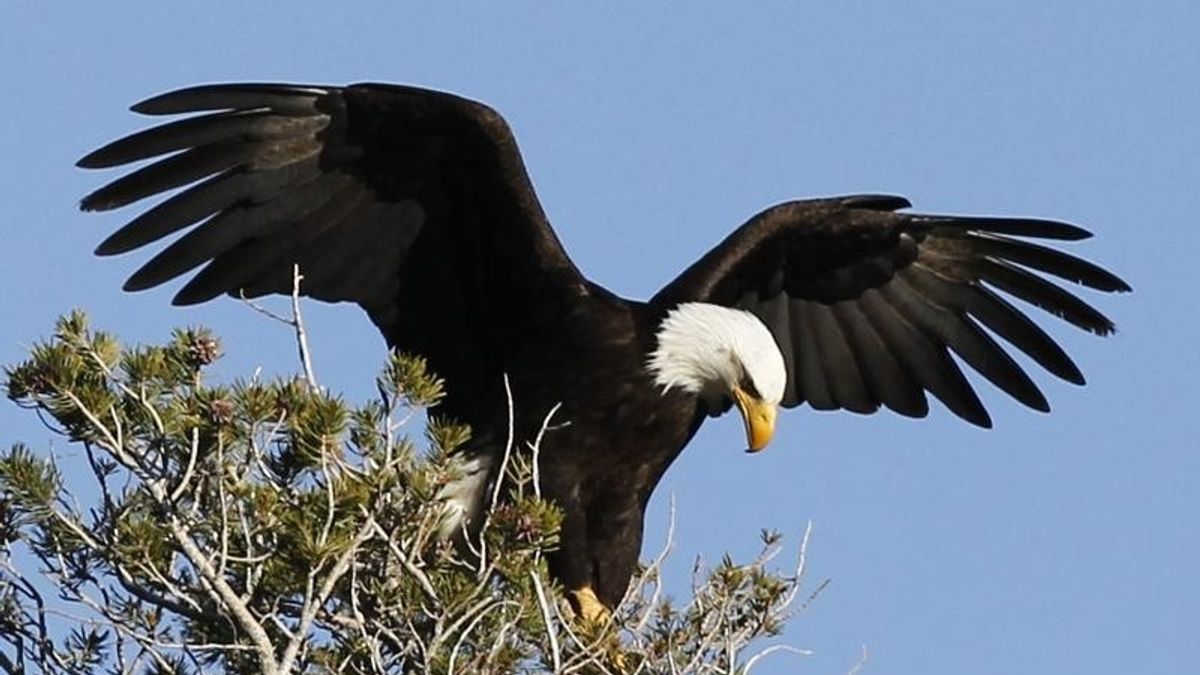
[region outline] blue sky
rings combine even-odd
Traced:
[[[1195,672],[1200,608],[1200,433],[1195,255],[1200,245],[1199,5],[1192,3],[784,3],[611,3],[589,11],[534,3],[439,3],[434,10],[379,3],[272,6],[213,1],[186,8],[167,3],[126,2],[87,12],[78,4],[13,3],[0,29],[5,123],[0,128],[0,198],[7,209],[0,272],[0,363],[14,363],[62,311],[79,306],[130,341],[162,340],[174,325],[204,323],[224,337],[230,354],[215,369],[220,377],[296,368],[290,335],[229,300],[183,310],[168,306],[174,287],[129,296],[118,289],[145,254],[97,260],[90,250],[133,212],[85,216],[74,204],[107,177],[72,168],[81,154],[144,123],[125,108],[150,94],[200,82],[254,79],[330,83],[393,81],[441,88],[491,103],[511,121],[545,208],[573,257],[589,276],[621,294],[644,299],[751,214],[788,198],[868,191],[907,194],[921,211],[1045,216],[1079,223],[1097,236],[1070,249],[1108,266],[1133,284],[1134,295],[1091,298],[1117,321],[1120,333],[1102,340],[1039,314],[1089,377],[1083,389],[1036,374],[1055,412],[1034,414],[981,383],[997,428],[977,431],[936,406],[926,421],[795,411],[782,417],[775,444],[757,457],[744,456],[738,419],[711,421],[668,474],[650,508],[647,545],[655,549],[664,534],[669,494],[678,504],[678,540],[670,573],[682,593],[693,556],[752,555],[760,527],[779,529],[794,543],[813,520],[809,574],[833,582],[807,613],[790,622],[784,642],[816,651],[812,657],[771,656],[757,673],[844,673],[868,647],[867,673],[1064,673]],[[383,343],[356,309],[310,304],[307,313],[322,383],[362,401],[383,358]],[[24,439],[39,449],[62,445],[33,419],[10,405],[0,407],[1,442]]]

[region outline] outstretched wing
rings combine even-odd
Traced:
[[[503,271],[504,279],[542,277],[548,268],[577,276],[539,207],[512,135],[502,118],[486,106],[448,94],[410,87],[371,84],[338,87],[261,84],[227,84],[189,88],[154,97],[133,106],[133,111],[153,115],[203,113],[136,133],[92,152],[77,163],[82,168],[106,168],[167,155],[89,194],[81,203],[84,210],[108,210],[188,185],[121,228],[98,247],[97,254],[108,255],[130,251],[187,228],[191,228],[133,274],[124,287],[133,291],[156,286],[205,264],[175,296],[175,304],[199,303],[224,293],[254,295],[291,292],[293,265],[301,266],[304,294],[323,300],[356,302],[366,308],[390,339],[401,279],[428,294],[455,293],[457,298],[430,298],[429,305],[450,304],[489,287],[488,269]],[[423,255],[410,255],[424,241]]]
[[[793,407],[807,401],[815,410],[844,409],[870,414],[882,405],[907,416],[920,417],[928,413],[926,390],[963,418],[982,427],[992,424],[987,412],[948,352],[952,352],[990,381],[1027,406],[1048,412],[1049,404],[1030,378],[983,326],[1059,377],[1081,385],[1085,380],[1076,365],[1048,335],[1002,295],[1016,296],[1092,333],[1104,335],[1115,330],[1111,320],[1038,272],[1104,291],[1129,291],[1129,285],[1096,265],[1026,239],[1081,240],[1091,235],[1077,226],[1046,220],[926,215],[894,212],[911,205],[902,197],[867,195],[780,204],[755,216],[656,295],[654,302],[702,301],[744,308],[763,319],[783,351],[789,379],[782,405]]]

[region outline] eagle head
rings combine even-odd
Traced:
[[[671,310],[657,329],[657,348],[649,357],[648,368],[665,392],[675,387],[698,396],[711,415],[718,415],[727,410],[731,402],[737,406],[744,420],[749,451],[759,451],[765,447],[773,435],[777,410],[786,386],[787,375],[783,357],[771,333],[759,319],[749,312],[706,303],[683,303]]]

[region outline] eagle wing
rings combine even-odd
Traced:
[[[127,252],[191,227],[131,276],[124,287],[129,291],[150,288],[205,265],[174,297],[175,304],[199,303],[224,293],[250,296],[292,292],[293,265],[301,267],[304,294],[323,300],[358,302],[390,337],[401,279],[431,294],[473,278],[485,286],[480,260],[485,257],[508,278],[542,276],[548,269],[579,277],[546,221],[524,169],[515,140],[503,119],[487,106],[448,94],[411,87],[369,84],[340,87],[263,84],[223,84],[181,89],[137,103],[132,110],[151,115],[200,114],[157,126],[106,145],[77,162],[81,168],[106,168],[167,155],[106,185],[83,199],[83,210],[114,209],[157,194],[185,187],[134,219],[99,245],[98,255]],[[425,255],[407,255],[421,238],[441,242]],[[474,290],[456,288],[461,296]]]
[[[927,215],[895,212],[911,205],[904,198],[877,194],[783,203],[756,215],[662,290],[652,303],[700,301],[747,309],[765,322],[782,350],[789,377],[782,405],[791,408],[805,402],[820,410],[844,409],[867,414],[883,406],[907,416],[922,417],[928,413],[927,391],[959,416],[976,425],[991,426],[990,417],[949,352],[1024,405],[1048,412],[1047,400],[1026,373],[984,328],[1011,344],[1058,377],[1081,385],[1085,378],[1063,349],[1027,316],[1003,297],[1005,293],[1030,303],[1088,331],[1105,336],[1115,329],[1109,318],[1041,274],[1050,275],[1102,291],[1129,291],[1128,284],[1096,265],[1027,239],[1080,240],[1091,234],[1070,224],[1045,220]]]

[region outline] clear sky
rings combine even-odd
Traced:
[[[1195,641],[1200,622],[1200,437],[1196,251],[1200,249],[1200,5],[1194,2],[608,3],[589,12],[541,3],[438,3],[433,11],[404,8],[405,3],[247,3],[214,1],[202,3],[7,3],[0,28],[4,121],[0,128],[0,199],[6,208],[0,262],[0,362],[13,363],[65,310],[78,305],[129,340],[162,340],[174,325],[204,323],[224,337],[230,353],[215,369],[219,376],[295,370],[293,344],[284,330],[227,299],[185,310],[168,307],[171,287],[131,296],[119,284],[147,254],[97,260],[90,250],[134,211],[100,216],[76,212],[77,199],[109,177],[71,166],[82,153],[144,124],[125,108],[136,100],[183,85],[224,80],[276,80],[340,84],[374,79],[442,88],[493,104],[513,125],[541,199],[572,256],[589,276],[621,294],[644,299],[758,209],[789,198],[867,191],[904,193],[924,212],[1049,216],[1083,225],[1097,236],[1070,249],[1112,268],[1135,287],[1132,296],[1085,295],[1118,321],[1119,334],[1102,340],[1039,314],[1089,377],[1084,389],[1056,381],[1026,361],[1054,407],[1051,416],[1028,411],[981,383],[996,429],[973,429],[936,405],[927,420],[790,411],[768,452],[748,458],[735,417],[709,423],[668,474],[649,510],[648,546],[656,548],[665,531],[668,495],[677,497],[679,533],[671,574],[682,592],[693,556],[752,555],[760,527],[779,529],[795,543],[811,519],[810,574],[833,582],[807,613],[790,622],[784,642],[816,651],[812,657],[771,656],[757,673],[844,673],[868,647],[867,673],[1180,673],[1200,670]],[[322,382],[362,401],[385,346],[357,309],[311,304],[306,311]],[[39,449],[61,444],[28,414],[2,404],[0,442],[24,439]]]

